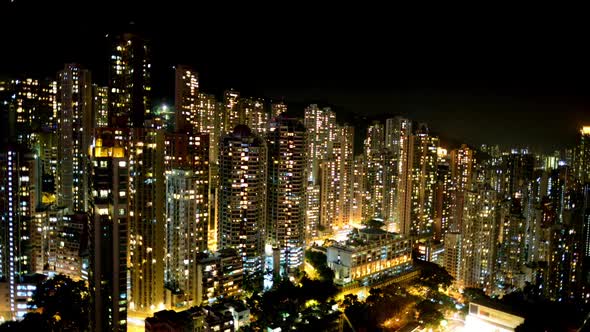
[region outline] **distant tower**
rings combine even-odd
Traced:
[[[111,116],[110,119],[110,125],[126,125],[132,127],[142,127],[144,123],[144,119],[151,114],[151,67],[150,50],[147,41],[136,35],[129,33],[125,33],[116,37],[114,42],[110,60],[109,85],[110,92],[109,99]]]
[[[176,123],[175,128],[177,132],[183,132],[192,131],[193,128],[199,131],[200,118],[198,113],[199,99],[199,88],[198,73],[188,66],[182,65],[177,65],[175,72],[175,97]]]
[[[93,135],[92,96],[92,89],[90,71],[82,69],[78,64],[67,64],[64,69],[58,73],[58,101],[59,109],[58,132],[58,158],[57,201],[58,205],[63,206],[71,213],[78,212],[86,212],[90,209],[88,205],[89,195],[89,162],[88,153]]]
[[[219,218],[218,233],[218,249],[233,248],[238,250],[243,259],[245,272],[250,274],[262,271],[266,220],[266,182],[267,150],[264,141],[256,135],[245,125],[238,125],[231,133],[221,138],[219,161],[219,181],[220,185],[218,211]]]
[[[580,131],[579,144],[577,150],[577,155],[576,159],[577,161],[576,174],[578,178],[581,183],[590,183],[590,126],[583,126]]]

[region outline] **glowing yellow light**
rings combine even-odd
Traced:
[[[581,133],[584,135],[590,135],[590,126],[583,126],[581,130]]]

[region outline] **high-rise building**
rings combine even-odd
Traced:
[[[92,189],[93,201],[92,207],[93,211],[90,224],[90,271],[89,275],[91,298],[91,325],[93,331],[127,331],[127,309],[128,305],[127,290],[128,231],[129,161],[122,143],[123,130],[105,128],[99,131],[94,145],[91,152],[93,185]]]
[[[470,148],[466,145],[462,145],[459,149],[452,150],[450,154],[450,166],[451,176],[453,183],[453,190],[451,194],[452,205],[449,220],[448,229],[454,232],[459,232],[461,228],[461,224],[464,208],[464,201],[465,191],[472,189],[473,176],[475,163],[474,150]]]
[[[208,168],[203,169],[186,167],[173,169],[167,172],[166,179],[166,271],[165,277],[167,285],[179,290],[191,301],[197,301],[194,297],[197,277],[195,267],[198,260],[198,253],[207,250],[209,221],[209,202],[208,198],[209,184],[209,175]]]
[[[305,204],[307,179],[305,174],[307,163],[306,164],[305,128],[302,123],[297,120],[282,115],[273,119],[270,125],[270,130],[267,136],[268,155],[267,214],[267,236],[271,244],[280,250],[280,266],[285,266],[289,269],[299,267],[303,262],[305,239]]]
[[[22,144],[28,148],[32,148],[36,139],[35,134],[43,131],[54,132],[57,118],[57,103],[56,99],[57,85],[55,81],[47,80],[41,80],[30,78],[0,81],[0,108],[5,112],[2,112],[3,116],[9,115],[15,119],[6,121],[11,123],[11,127],[6,129],[13,130],[17,143]],[[7,110],[14,107],[14,113],[10,115]]]
[[[223,119],[221,111],[222,109],[219,105],[214,95],[199,93],[198,99],[199,103],[198,108],[198,116],[197,127],[195,128],[196,132],[209,134],[210,143],[209,150],[209,159],[211,163],[217,164],[217,160],[219,152],[219,142],[222,132]]]
[[[438,138],[433,136],[429,135],[427,126],[423,124],[417,128],[416,133],[410,139],[412,164],[411,177],[411,209],[410,214],[411,222],[410,233],[415,236],[422,237],[428,237],[433,235],[435,211],[434,201],[437,177],[437,160]]]
[[[460,261],[460,274],[456,276],[457,281],[464,287],[472,287],[481,288],[487,292],[491,292],[494,287],[494,283],[496,263],[495,251],[498,235],[497,214],[496,207],[497,203],[496,192],[492,190],[481,190],[477,191],[467,191],[466,196],[464,217],[461,230]]]
[[[266,220],[266,183],[267,149],[264,141],[256,135],[246,125],[237,125],[232,133],[223,137],[220,144],[219,167],[219,176],[218,225],[218,249],[233,248],[238,250],[243,260],[246,274],[262,272]]]
[[[352,222],[359,224],[363,221],[362,208],[364,202],[365,190],[364,188],[365,184],[364,177],[365,179],[365,166],[364,159],[363,155],[358,155],[354,157],[352,181],[352,191],[351,195],[352,199],[351,204],[351,213],[350,217]]]
[[[439,148],[438,153],[437,176],[437,180],[435,196],[435,211],[434,234],[436,240],[444,240],[444,235],[449,229],[450,216],[453,206],[453,198],[454,188],[450,170],[450,165],[447,156],[446,149]]]
[[[16,316],[18,310],[16,293],[18,284],[23,276],[33,272],[31,245],[31,224],[35,209],[35,193],[37,162],[35,155],[25,148],[14,144],[9,144],[0,152],[0,197],[1,201],[0,212],[2,220],[0,250],[0,257],[1,265],[0,276],[8,282],[9,290],[9,302],[10,310],[13,320]]]
[[[64,207],[71,213],[89,211],[89,162],[88,153],[93,135],[92,94],[92,89],[90,72],[75,64],[66,64],[64,69],[58,73],[58,103],[59,107],[58,128],[58,153],[57,204]]]
[[[394,230],[404,235],[409,235],[411,223],[410,215],[411,205],[411,188],[412,160],[411,156],[413,148],[411,139],[412,131],[412,122],[407,119],[399,117],[386,120],[386,138],[385,147],[392,149],[392,159],[397,160],[396,171],[395,187],[396,197],[394,213]]]
[[[335,139],[336,133],[336,114],[328,108],[320,108],[314,104],[309,106],[305,109],[304,124],[307,130],[308,160],[307,173],[309,181],[314,184],[318,184],[319,170],[320,163],[330,155],[332,151],[332,145]]]
[[[106,86],[99,86],[93,83],[92,87],[93,99],[92,103],[94,118],[93,123],[95,128],[101,128],[109,126],[109,114],[108,110],[109,106],[109,102],[108,98],[109,94],[109,88]]]
[[[363,206],[363,220],[370,220],[373,218],[384,218],[384,212],[385,172],[385,151],[384,126],[380,123],[376,122],[367,129],[367,136],[364,142],[365,165],[365,189],[366,189]]]
[[[590,126],[583,126],[580,131],[579,143],[577,148],[576,163],[575,168],[576,175],[581,183],[586,183],[590,182]]]
[[[176,120],[175,128],[177,132],[192,132],[193,128],[199,130],[201,120],[198,113],[199,99],[199,88],[198,73],[188,66],[182,65],[177,65],[175,71],[175,98]]]
[[[130,133],[130,137],[128,145],[129,173],[129,267],[131,288],[130,293],[129,308],[134,311],[145,312],[152,311],[159,306],[163,307],[164,297],[163,289],[164,284],[165,210],[164,156],[164,136],[162,130],[151,128],[133,128]]]
[[[323,229],[330,232],[335,228],[341,228],[347,225],[351,219],[352,190],[353,172],[353,164],[354,128],[350,126],[337,126],[335,130],[335,139],[332,145],[332,150],[320,164],[320,192],[321,196],[320,203],[320,224]]]
[[[244,97],[239,100],[238,104],[239,118],[239,124],[244,124],[248,126],[255,133],[262,136],[268,131],[269,121],[270,120],[269,115],[264,106],[264,100],[258,98]]]
[[[108,96],[110,107],[110,116],[109,123],[111,126],[116,125],[126,125],[132,127],[142,127],[145,119],[151,112],[151,67],[150,50],[147,41],[139,36],[131,33],[125,33],[115,38],[110,59],[109,84],[110,95]]]
[[[281,101],[277,102],[272,102],[271,105],[271,117],[277,117],[283,113],[287,112],[287,104]]]
[[[309,243],[313,239],[319,237],[320,225],[320,214],[321,206],[320,202],[321,198],[320,193],[320,185],[315,185],[308,183],[306,187],[306,211],[305,218],[306,238],[306,242]]]
[[[221,129],[221,134],[231,133],[236,126],[240,123],[240,114],[238,106],[238,103],[240,99],[240,93],[232,89],[224,91],[223,108],[223,124]]]

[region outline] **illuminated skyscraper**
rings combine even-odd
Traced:
[[[151,113],[151,66],[150,51],[147,41],[136,35],[130,33],[126,33],[116,37],[114,41],[110,61],[109,84],[110,93],[109,97],[110,111],[111,115],[109,121],[110,125],[118,124],[133,127],[143,127],[145,117]]]
[[[358,223],[363,222],[362,207],[364,202],[365,190],[365,180],[364,182],[365,174],[365,165],[363,155],[358,155],[354,157],[353,171],[352,182],[352,186],[351,217],[351,221]]]
[[[167,174],[166,205],[167,226],[166,257],[166,283],[178,289],[186,295],[189,301],[196,299],[191,298],[196,291],[196,266],[198,253],[207,249],[208,213],[207,203],[208,180],[208,174],[201,174],[197,171],[178,169],[174,169]]]
[[[199,93],[199,98],[198,115],[199,119],[196,131],[200,133],[208,133],[210,141],[209,152],[209,160],[216,165],[219,152],[219,140],[222,134],[221,129],[223,123],[222,110],[214,95]]]
[[[175,128],[177,132],[192,132],[193,128],[200,132],[200,124],[202,120],[198,113],[199,99],[199,87],[198,74],[188,66],[182,65],[177,65],[175,71],[175,98],[176,120]]]
[[[328,158],[332,151],[332,145],[336,136],[336,114],[328,108],[320,108],[314,104],[309,106],[305,109],[304,124],[307,130],[308,159],[307,174],[309,181],[314,184],[318,184],[319,166],[321,161]]]
[[[131,287],[130,296],[130,310],[145,312],[153,311],[159,306],[163,306],[165,228],[164,218],[165,210],[164,155],[164,136],[162,130],[150,128],[132,128],[130,135],[130,140],[128,145],[129,173],[129,267]]]
[[[231,133],[235,127],[239,124],[240,120],[240,116],[239,111],[238,104],[240,97],[240,93],[232,89],[224,91],[223,108],[223,124],[221,130],[221,134]]]
[[[333,208],[325,208],[323,213],[321,208],[322,196],[324,200],[331,196],[336,195],[336,189],[334,181],[339,181],[334,163],[330,164],[328,160],[331,156],[333,143],[336,137],[336,122],[335,113],[328,108],[320,108],[314,104],[309,106],[305,110],[304,121],[304,125],[307,131],[306,146],[307,144],[307,161],[306,172],[308,184],[307,194],[309,195],[306,199],[309,210],[306,217],[306,223],[309,234],[313,237],[320,235],[318,231],[322,228],[325,231],[331,231],[323,224],[332,224],[329,216],[334,213]],[[320,168],[323,163],[324,168]],[[315,209],[317,206],[317,214]]]
[[[410,234],[410,229],[411,221],[410,217],[411,203],[411,189],[412,160],[411,155],[413,147],[411,138],[412,132],[412,124],[410,120],[399,117],[386,120],[386,141],[385,146],[392,150],[392,159],[397,160],[396,175],[397,179],[393,179],[395,182],[395,207],[393,221],[394,219],[394,230],[406,236]]]
[[[321,206],[320,202],[321,198],[320,193],[320,185],[313,185],[308,182],[306,190],[306,211],[305,218],[306,238],[308,243],[313,239],[319,237],[320,219],[320,214]]]
[[[271,115],[272,117],[276,117],[283,113],[287,112],[287,104],[281,101],[277,102],[272,102],[271,105]]]
[[[264,141],[250,130],[247,126],[238,125],[231,134],[225,136],[221,139],[219,162],[219,183],[220,187],[218,209],[219,220],[218,231],[218,249],[233,248],[238,250],[244,262],[244,267],[246,274],[262,272],[264,242],[266,235],[266,184],[267,150]]]
[[[264,107],[264,101],[259,98],[244,98],[244,97],[239,100],[238,104],[239,118],[239,124],[244,124],[251,128],[253,132],[259,135],[264,135],[268,131],[269,121],[269,115]]]
[[[434,200],[437,177],[437,160],[438,138],[429,135],[427,126],[422,123],[417,129],[415,134],[411,138],[410,144],[412,147],[411,155],[412,161],[411,179],[412,183],[411,188],[411,209],[410,213],[411,223],[410,234],[420,237],[428,237],[433,235],[434,220],[435,212]]]
[[[375,123],[369,126],[364,144],[365,178],[366,183],[364,188],[366,189],[363,207],[363,220],[370,220],[376,217],[383,218],[384,212],[385,168],[385,151],[384,126],[380,123]]]
[[[37,139],[34,135],[42,130],[55,132],[57,109],[56,95],[57,85],[55,81],[32,79],[34,78],[27,78],[25,79],[16,79],[0,81],[0,108],[8,113],[8,108],[14,108],[14,121],[11,130],[15,131],[16,142],[32,149]]]
[[[472,191],[466,191],[466,199],[464,207],[465,211],[461,230],[460,263],[460,274],[455,277],[462,287],[472,287],[481,288],[487,292],[491,292],[494,287],[496,261],[495,250],[498,236],[497,213],[496,207],[497,203],[495,191],[489,190],[480,190],[476,192]]]
[[[267,136],[268,148],[268,171],[267,236],[271,244],[280,250],[280,266],[286,266],[290,269],[300,266],[303,262],[303,258],[305,234],[305,203],[307,179],[305,173],[306,168],[305,147],[305,129],[302,123],[295,119],[291,119],[281,115],[271,121],[270,130]]]
[[[93,211],[90,227],[90,271],[89,275],[91,298],[91,325],[93,331],[127,331],[127,310],[128,302],[127,293],[128,227],[129,163],[123,146],[117,137],[124,135],[122,130],[105,128],[98,133],[95,144],[92,149]]]
[[[0,203],[0,215],[2,219],[2,235],[0,244],[1,276],[8,282],[9,290],[9,302],[12,318],[16,318],[17,312],[17,286],[22,276],[33,272],[31,247],[30,236],[32,218],[35,211],[35,185],[37,162],[36,157],[27,149],[14,144],[7,144],[0,153]]]
[[[57,204],[64,207],[71,213],[89,211],[89,162],[88,153],[93,135],[92,96],[92,89],[90,72],[75,64],[66,64],[64,69],[58,73],[58,103],[59,107],[58,130],[58,151]]]
[[[583,126],[580,131],[579,143],[577,148],[576,161],[576,167],[575,171],[577,177],[581,183],[586,183],[590,182],[590,126]]]
[[[321,188],[320,189],[321,196],[320,205],[320,224],[326,231],[330,231],[335,227],[342,227],[349,224],[350,218],[352,199],[353,163],[354,128],[349,126],[337,127],[335,130],[335,139],[332,145],[332,149],[327,158],[322,161],[320,165],[321,174],[320,179]]]
[[[461,227],[461,221],[463,217],[464,205],[464,196],[466,191],[472,189],[473,176],[475,161],[474,150],[463,144],[460,149],[451,150],[450,157],[451,176],[453,183],[452,202],[451,213],[449,217],[449,230],[456,232],[460,231]]]
[[[109,94],[109,88],[92,84],[93,94],[93,101],[94,127],[98,128],[107,127],[109,124],[109,114],[108,110],[109,106],[109,102],[108,98]]]
[[[175,134],[166,138],[166,157],[171,162],[166,168],[166,265],[165,280],[168,285],[179,289],[187,296],[189,301],[194,301],[196,289],[196,274],[197,254],[202,251],[207,250],[211,211],[209,196],[209,142],[207,134]],[[169,149],[174,144],[175,148]]]

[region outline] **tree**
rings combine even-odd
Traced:
[[[46,319],[51,322],[55,321],[55,325],[80,331],[86,330],[89,325],[89,293],[83,281],[74,281],[68,277],[63,275],[58,275],[38,285],[36,290],[29,305],[38,308]]]
[[[441,287],[445,289],[451,285],[454,279],[445,269],[434,263],[429,262],[420,260],[415,260],[415,265],[421,269],[420,279],[420,283],[436,291]]]
[[[87,331],[89,328],[89,293],[83,281],[74,281],[68,277],[63,275],[58,275],[37,285],[36,289],[29,304],[30,307],[38,312],[32,312],[25,315],[22,321],[18,322],[7,322],[0,326],[0,331],[20,330],[25,331]]]

